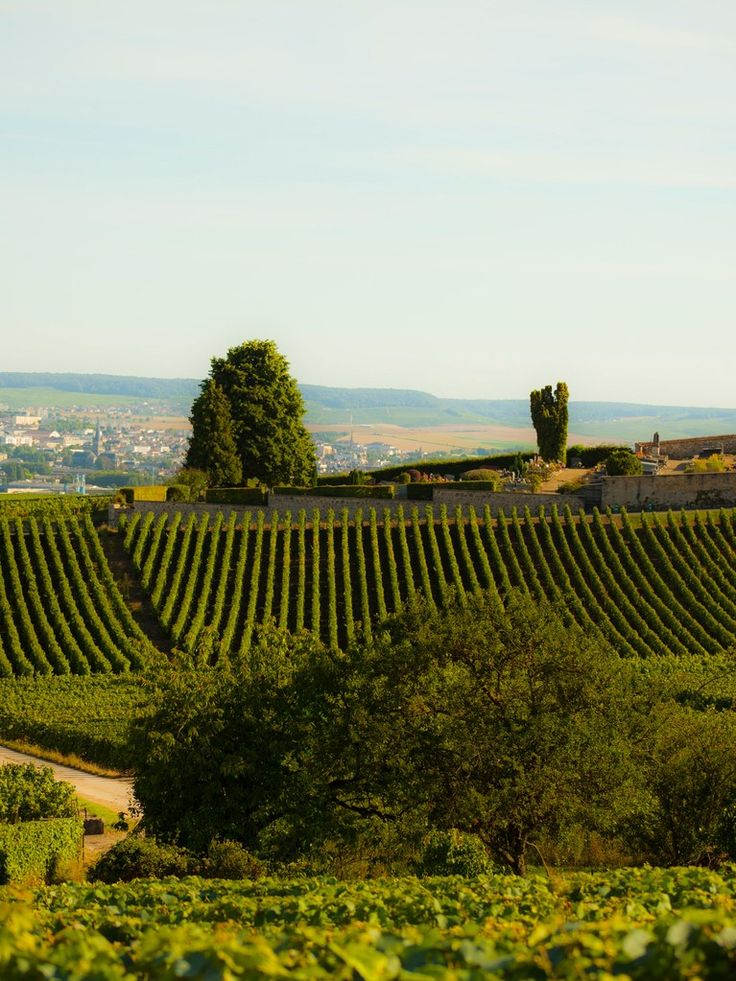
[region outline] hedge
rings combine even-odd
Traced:
[[[76,861],[80,854],[83,831],[82,820],[76,818],[59,818],[0,825],[0,885],[36,878],[47,882],[52,879],[60,862],[64,860]]]
[[[601,444],[596,446],[589,446],[575,445],[568,447],[566,455],[566,462],[569,467],[572,458],[578,458],[582,463],[583,467],[592,467],[606,460],[614,450],[626,449],[630,450],[630,446]]]
[[[273,488],[272,493],[276,496],[283,495],[325,497],[346,498],[377,499],[386,500],[395,497],[395,489],[393,485],[326,485],[315,487],[295,487],[281,486]]]
[[[466,457],[454,459],[442,459],[415,461],[404,461],[398,465],[369,472],[370,476],[379,481],[388,481],[395,480],[400,474],[410,470],[415,470],[426,475],[432,473],[457,477],[470,469],[492,469],[496,470],[513,469],[517,456],[515,452],[483,457]],[[529,452],[524,452],[520,454],[524,461],[531,461],[536,454]]]
[[[267,501],[267,492],[259,487],[220,487],[216,488],[208,488],[205,492],[205,502],[209,504],[228,505],[265,505]]]
[[[139,486],[126,486],[119,489],[118,494],[128,504],[132,504],[136,501],[145,502],[165,502],[168,498],[169,487],[165,485],[143,485]]]

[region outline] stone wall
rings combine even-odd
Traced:
[[[465,508],[472,505],[480,516],[487,503],[494,517],[501,508],[509,516],[514,506],[521,513],[526,506],[534,515],[542,504],[548,509],[555,504],[560,510],[568,505],[576,512],[583,504],[578,496],[544,493],[502,492],[455,490],[449,485],[438,484],[433,488],[434,502],[395,499],[389,500],[373,498],[356,499],[333,497],[289,495],[271,495],[271,505],[258,507],[170,502],[135,502],[132,509],[143,514],[150,512],[157,514],[180,511],[184,515],[210,513],[210,520],[219,512],[228,520],[230,514],[235,510],[239,524],[248,510],[253,522],[259,511],[263,511],[267,524],[277,510],[281,519],[287,510],[295,521],[300,510],[304,509],[309,521],[315,507],[319,509],[323,517],[331,507],[338,519],[346,507],[351,519],[360,508],[366,520],[372,507],[380,520],[386,507],[394,515],[401,506],[407,518],[415,505],[422,517],[426,504],[433,503],[436,514],[441,503],[446,505],[451,517],[457,504]],[[116,527],[120,515],[125,510],[110,506],[108,520],[111,527]]]
[[[474,492],[466,490],[453,490],[451,483],[434,487],[434,505],[436,510],[443,502],[451,513],[457,505],[464,507],[473,506],[477,512],[482,512],[487,503],[494,518],[502,508],[507,517],[515,506],[520,514],[526,506],[532,514],[536,514],[540,506],[544,506],[548,512],[554,504],[560,511],[568,504],[576,513],[583,504],[581,498],[573,494],[509,492]]]
[[[702,451],[713,448],[726,453],[736,453],[736,434],[728,434],[673,440],[659,440],[659,454],[675,459],[690,459],[699,455]],[[636,451],[649,455],[656,455],[656,443],[649,441],[647,442],[636,442],[635,447]]]
[[[736,472],[722,473],[699,473],[661,476],[631,476],[603,477],[602,508],[613,507],[625,507],[629,510],[639,511],[649,508],[659,510],[692,506],[704,508],[711,507],[736,507]]]

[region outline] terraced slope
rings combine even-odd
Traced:
[[[397,520],[371,510],[354,522],[334,513],[285,515],[268,526],[261,515],[247,515],[242,525],[205,515],[198,519],[180,514],[135,516],[120,534],[131,563],[172,645],[208,659],[247,653],[256,626],[269,618],[290,631],[311,630],[332,646],[344,646],[361,627],[369,636],[374,625],[420,591],[438,608],[457,595],[462,603],[467,594],[487,589],[499,604],[512,588],[561,602],[576,621],[608,638],[623,656],[714,654],[736,646],[736,511],[620,517],[516,514],[493,521],[488,513],[414,508]],[[123,600],[90,515],[52,522],[48,518],[0,519],[0,676],[109,673],[136,670],[155,649]]]
[[[342,646],[354,636],[359,621],[368,635],[376,621],[397,610],[418,590],[437,606],[443,606],[453,593],[462,599],[469,593],[488,589],[500,603],[511,588],[564,603],[575,621],[606,636],[624,656],[715,653],[736,645],[736,513],[728,511],[659,516],[609,518],[596,514],[591,519],[565,512],[533,517],[527,512],[492,520],[487,509],[481,517],[471,508],[449,517],[443,506],[435,513],[429,505],[392,520],[371,510],[354,522],[332,512],[283,516],[267,527],[262,515],[246,514],[242,528],[234,520],[185,517],[180,514],[134,516],[124,531],[125,544],[164,626],[177,647],[209,657],[247,653],[255,626],[270,617],[287,630],[311,629],[332,646]]]
[[[49,517],[0,518],[0,676],[59,675],[122,672],[138,668],[151,648],[148,639],[135,622],[112,576],[90,515],[86,514],[52,522]]]

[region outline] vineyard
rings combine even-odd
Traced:
[[[572,874],[566,877],[491,875],[475,878],[400,878],[349,882],[321,879],[234,881],[172,879],[111,885],[65,885],[38,890],[32,897],[0,896],[0,973],[5,977],[151,978],[197,977],[228,978],[269,976],[359,978],[611,978],[671,979],[733,976],[736,965],[736,904],[734,875],[699,869],[641,869]]]
[[[148,639],[134,619],[115,582],[90,513],[54,521],[47,515],[10,518],[0,515],[0,677],[108,673],[118,673],[140,668],[150,648]]]
[[[717,654],[736,645],[736,513],[730,511],[609,516],[565,513],[498,515],[457,508],[453,514],[427,506],[392,515],[370,510],[349,520],[346,512],[285,513],[266,524],[263,514],[245,514],[242,521],[170,511],[159,515],[134,513],[118,532],[98,531],[89,512],[53,519],[47,514],[0,518],[0,677],[125,673],[140,668],[155,649],[126,602],[112,572],[103,542],[105,536],[120,535],[131,582],[137,579],[171,645],[208,660],[247,654],[257,627],[268,620],[290,631],[310,630],[332,647],[342,647],[361,633],[369,639],[376,624],[420,593],[436,608],[486,590],[499,605],[512,589],[557,602],[584,628],[600,632],[624,656]]]
[[[736,514],[729,511],[679,514],[606,517],[553,513],[492,518],[486,507],[484,514],[458,508],[451,517],[443,505],[436,514],[429,506],[393,517],[372,510],[349,521],[346,513],[282,514],[266,525],[262,514],[244,516],[242,523],[192,515],[137,513],[123,526],[124,544],[160,618],[175,645],[193,654],[233,656],[247,654],[255,628],[269,618],[290,631],[309,629],[333,647],[346,645],[360,629],[369,639],[373,626],[420,592],[436,608],[485,590],[499,603],[513,589],[561,603],[578,623],[605,636],[623,656],[714,654],[736,645]]]

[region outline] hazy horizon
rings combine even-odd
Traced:
[[[482,0],[335,3],[139,0],[92,5],[84,0],[0,0],[0,153],[3,289],[0,293],[1,369],[204,378],[211,358],[248,338],[273,338],[302,383],[352,388],[410,388],[449,398],[524,399],[531,389],[565,379],[573,400],[735,408],[736,142],[736,7],[725,0],[602,0],[598,3]]]

